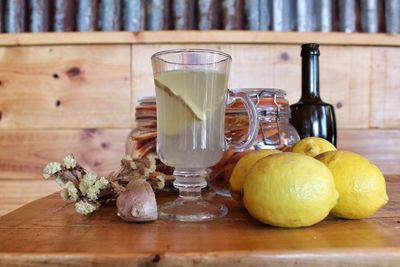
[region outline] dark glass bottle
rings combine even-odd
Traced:
[[[302,95],[300,100],[291,106],[291,124],[295,127],[299,134],[300,138],[304,138],[314,136],[323,138],[329,141],[336,146],[337,140],[337,132],[335,114],[333,106],[322,101],[320,97],[319,76],[319,57],[320,53],[318,44],[312,43],[308,44],[303,44],[301,52],[302,62]]]

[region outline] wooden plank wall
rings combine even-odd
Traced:
[[[154,94],[151,71],[150,56],[156,51],[179,47],[197,47],[217,49],[230,53],[233,58],[229,87],[273,87],[285,89],[291,102],[297,101],[300,94],[300,49],[298,44],[173,44],[138,44],[14,46],[0,47],[0,215],[34,199],[59,190],[53,181],[44,181],[41,177],[41,170],[48,161],[61,160],[66,153],[74,153],[82,163],[98,173],[106,174],[119,166],[119,159],[123,153],[125,140],[134,123],[135,98]],[[336,106],[339,129],[339,147],[358,152],[370,158],[387,174],[400,173],[400,108],[397,104],[400,99],[400,47],[370,46],[343,46],[326,44],[321,47],[321,85],[323,98]]]

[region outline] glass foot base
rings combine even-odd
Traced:
[[[160,205],[158,210],[160,219],[182,221],[191,222],[208,221],[223,217],[227,214],[228,210],[226,206],[222,204],[217,203],[213,203],[206,201],[201,197],[192,198],[190,197],[185,197],[180,196],[176,200],[172,202],[168,202],[164,204]]]

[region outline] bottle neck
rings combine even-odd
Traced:
[[[301,101],[315,100],[320,100],[319,83],[319,55],[308,55],[302,57],[302,92]]]

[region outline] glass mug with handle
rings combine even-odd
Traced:
[[[228,147],[236,151],[242,151],[250,148],[258,132],[257,113],[256,107],[252,101],[245,93],[229,94],[227,87],[231,56],[219,51],[200,49],[178,49],[158,52],[151,57],[156,91],[157,119],[157,153],[161,161],[165,164],[175,168],[174,173],[175,178],[174,185],[179,191],[179,196],[175,201],[166,203],[159,206],[159,219],[186,221],[206,221],[222,217],[227,214],[227,209],[224,205],[205,201],[201,195],[201,189],[207,186],[206,178],[208,174],[208,168],[216,164],[222,157]],[[243,142],[235,143],[226,139],[224,133],[225,104],[236,99],[241,100],[249,115],[249,128],[247,137]]]

